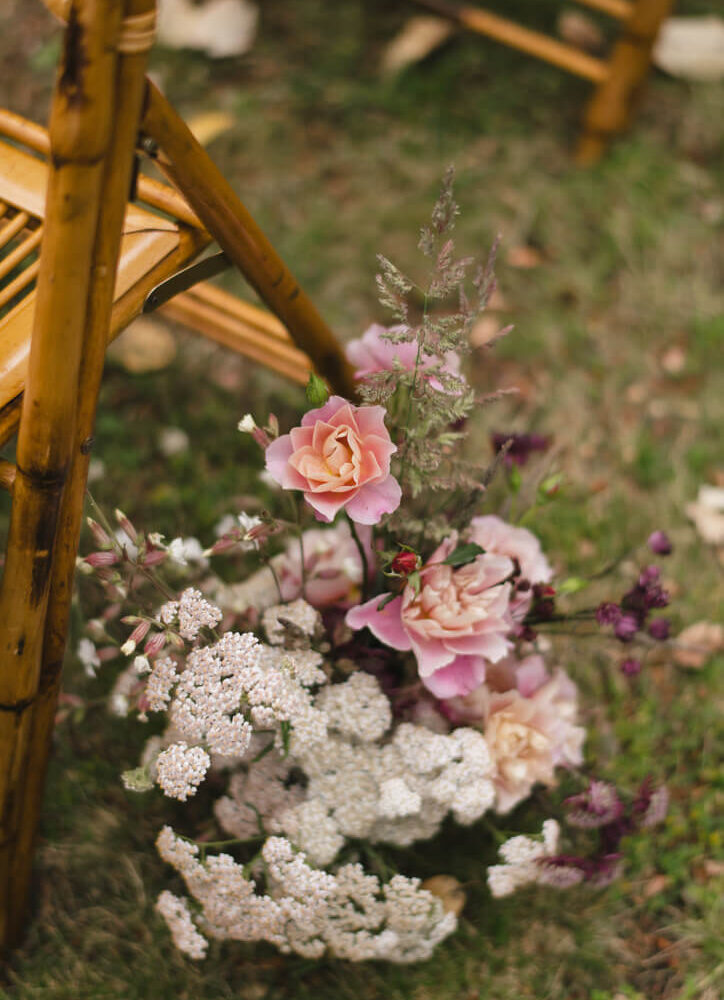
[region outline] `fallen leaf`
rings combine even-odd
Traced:
[[[173,360],[176,354],[176,343],[174,337],[167,328],[157,321],[146,317],[139,317],[119,336],[109,348],[108,356],[132,374],[140,374],[160,370],[168,366]]]
[[[655,65],[671,75],[689,80],[714,81],[724,78],[724,20],[716,16],[680,17],[667,19],[662,26],[652,53],[652,60]]]
[[[198,6],[189,0],[160,0],[158,7],[157,38],[160,45],[170,48],[200,50],[212,58],[225,58],[245,53],[252,47],[255,37],[258,18],[258,7],[247,0],[210,0]]]
[[[442,875],[437,875],[424,880],[420,888],[425,889],[441,900],[444,910],[459,916],[466,904],[466,895],[461,886],[460,882],[452,876]]]
[[[540,251],[534,247],[529,245],[522,245],[511,247],[506,256],[507,263],[514,268],[523,269],[532,269],[542,265],[544,258]]]
[[[697,531],[702,539],[709,544],[716,545],[724,545],[724,487],[700,486],[696,502],[690,503],[685,508],[687,516],[694,522]]]
[[[386,76],[398,73],[407,67],[422,60],[447,40],[456,29],[451,20],[430,16],[418,16],[409,19],[398,34],[386,47],[381,60],[381,70]]]
[[[663,874],[657,874],[647,881],[643,888],[642,897],[646,899],[658,894],[668,887],[671,882],[671,877]]]
[[[483,314],[474,324],[470,332],[469,339],[471,346],[476,347],[481,347],[493,340],[501,330],[502,326],[499,319],[491,315]]]
[[[605,41],[602,31],[594,20],[582,12],[575,10],[564,10],[559,15],[557,21],[557,31],[562,39],[578,47],[591,52],[597,52],[603,48]]]
[[[676,638],[676,643],[674,647],[674,661],[678,666],[689,669],[701,669],[714,654],[724,649],[724,625],[702,621],[686,627]]]
[[[684,368],[686,364],[686,353],[679,345],[674,345],[667,349],[661,358],[661,367],[669,374],[674,375],[680,373]]]
[[[219,110],[212,110],[197,114],[186,120],[187,125],[199,143],[203,146],[208,145],[212,140],[235,125],[235,118],[227,112]]]

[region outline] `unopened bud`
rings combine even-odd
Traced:
[[[136,644],[137,644],[143,640],[147,634],[150,628],[150,623],[146,621],[141,621],[134,629],[128,639]]]
[[[112,547],[112,540],[100,524],[89,516],[86,520],[88,526],[93,536],[95,543],[104,548]]]
[[[310,372],[309,379],[305,390],[307,399],[311,405],[316,407],[323,406],[329,398],[329,391],[325,382],[317,375],[313,372]]]
[[[134,526],[127,517],[120,509],[116,509],[115,514],[116,520],[123,531],[135,545],[137,539],[137,532]]]
[[[163,632],[158,632],[150,636],[147,640],[144,647],[144,654],[148,657],[152,657],[158,654],[164,647],[167,638]]]
[[[414,552],[408,551],[402,551],[397,554],[392,561],[391,566],[392,571],[403,576],[407,576],[418,568],[419,560],[418,556]]]
[[[85,562],[90,566],[94,568],[106,567],[111,566],[118,562],[118,555],[113,551],[97,551],[85,557]]]

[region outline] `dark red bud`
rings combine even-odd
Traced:
[[[418,568],[418,557],[415,553],[408,551],[402,551],[395,556],[391,564],[391,570],[403,576],[407,576]]]

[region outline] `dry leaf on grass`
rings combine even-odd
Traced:
[[[466,904],[466,895],[461,886],[460,882],[452,876],[442,875],[437,875],[423,881],[421,887],[440,899],[446,912],[452,912],[458,917]]]
[[[719,624],[703,621],[691,625],[684,629],[676,638],[676,645],[674,649],[674,660],[677,665],[689,669],[701,669],[714,654],[724,649],[724,627]]]
[[[176,343],[174,337],[166,327],[157,321],[146,317],[139,317],[121,334],[108,350],[108,356],[134,375],[160,370],[168,366],[176,356]]]
[[[227,112],[219,110],[202,112],[187,119],[187,125],[197,140],[202,146],[206,146],[216,137],[232,128],[235,123],[235,118]]]
[[[506,257],[507,263],[514,268],[523,269],[532,269],[541,265],[544,260],[543,256],[539,250],[532,246],[528,245],[512,246],[508,251]]]
[[[381,60],[381,70],[383,74],[390,75],[398,73],[407,67],[422,60],[447,40],[455,29],[453,23],[447,19],[430,16],[419,16],[409,19],[399,33],[386,47]]]
[[[724,545],[724,488],[705,485],[699,488],[697,500],[686,505],[686,514],[694,523],[697,531],[702,539],[710,545]]]
[[[674,17],[664,22],[653,50],[652,59],[657,67],[674,76],[689,80],[714,81],[724,79],[724,20],[716,16],[699,17]]]
[[[188,0],[159,0],[157,35],[159,44],[168,48],[200,50],[212,58],[226,58],[247,52],[252,46],[255,39],[259,8],[248,0],[210,0],[198,6]]]
[[[598,52],[603,48],[605,41],[602,31],[594,20],[585,14],[577,10],[563,10],[559,15],[557,21],[557,32],[563,40],[575,46],[591,52]]]

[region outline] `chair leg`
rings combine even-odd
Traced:
[[[606,79],[597,86],[584,114],[582,133],[576,151],[576,161],[582,165],[590,165],[599,159],[611,137],[627,127],[636,96],[649,70],[651,51],[660,27],[673,5],[673,0],[635,0],[634,8],[614,46],[608,65],[609,69]]]
[[[98,52],[88,43],[84,55],[88,61],[80,66],[93,84],[93,103],[101,119],[93,124],[93,134],[102,137],[94,156],[94,185],[82,187],[90,194],[86,232],[79,248],[78,223],[72,212],[69,219],[72,253],[61,253],[62,238],[55,243],[58,256],[77,260],[77,270],[84,269],[85,282],[75,273],[75,315],[60,338],[58,323],[47,323],[48,310],[41,310],[43,273],[56,279],[51,287],[62,291],[65,283],[59,280],[59,263],[44,240],[36,317],[18,448],[19,483],[24,469],[39,465],[37,456],[22,445],[38,421],[38,412],[48,408],[47,364],[33,384],[33,356],[47,354],[49,339],[61,342],[63,351],[73,353],[74,363],[50,369],[50,378],[62,382],[65,409],[44,427],[47,437],[63,426],[63,446],[52,510],[45,509],[46,523],[44,575],[42,582],[42,610],[23,606],[24,590],[13,586],[16,576],[11,569],[11,557],[28,526],[27,503],[15,492],[7,563],[0,599],[0,612],[16,607],[22,612],[27,634],[23,652],[31,645],[32,657],[16,686],[25,694],[21,726],[12,747],[0,742],[0,752],[15,762],[15,780],[3,787],[0,868],[0,946],[4,951],[18,943],[22,934],[35,835],[51,738],[65,642],[87,467],[87,443],[91,435],[107,337],[121,233],[144,88],[146,51],[125,53],[117,63],[108,35],[120,6],[103,0],[79,0],[74,14],[87,38],[95,30],[103,47]],[[17,670],[20,644],[9,629],[0,649],[0,680],[21,676]],[[78,102],[75,122],[58,124],[76,138],[77,157],[84,157],[85,148],[70,125],[84,126],[83,102]],[[153,10],[153,0],[128,0],[126,14],[137,15]],[[94,63],[102,55],[105,75],[91,79]],[[50,181],[47,232],[55,199]],[[36,431],[36,451],[44,441]],[[53,166],[51,176],[65,168]]]
[[[208,230],[269,307],[285,325],[298,346],[313,362],[317,371],[327,378],[335,391],[352,399],[356,393],[352,370],[337,339],[226,180],[182,120],[153,84],[149,83],[147,103],[142,126],[144,132],[156,143],[164,155],[156,158],[158,165],[185,196]]]

